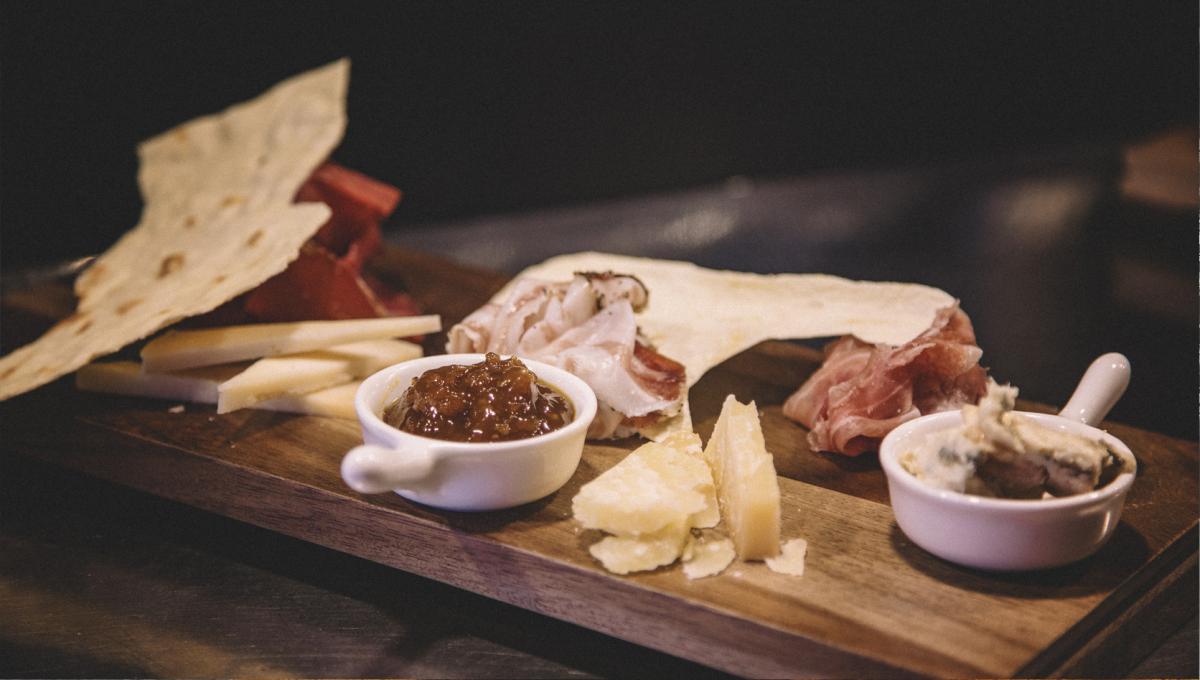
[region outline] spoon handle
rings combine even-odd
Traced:
[[[1094,360],[1085,373],[1067,403],[1058,415],[1093,426],[1097,426],[1121,397],[1129,383],[1131,375],[1130,361],[1123,355],[1115,352],[1105,354]]]

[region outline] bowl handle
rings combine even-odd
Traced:
[[[413,484],[428,477],[434,468],[435,456],[433,450],[401,450],[367,444],[356,447],[348,452],[341,463],[341,474],[346,483],[357,492],[366,494],[386,492]]]
[[[1123,355],[1115,352],[1105,354],[1094,360],[1085,373],[1067,403],[1058,415],[1096,427],[1099,424],[1121,397],[1129,383],[1131,375],[1130,361]]]

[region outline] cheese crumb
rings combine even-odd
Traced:
[[[783,545],[780,554],[774,557],[769,557],[764,560],[769,568],[774,572],[795,576],[802,576],[805,568],[805,561],[808,545],[806,539],[790,539]]]
[[[732,539],[725,538],[707,541],[699,541],[691,540],[684,552],[684,562],[683,571],[688,579],[697,579],[717,575],[723,572],[733,561],[736,555]]]

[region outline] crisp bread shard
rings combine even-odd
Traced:
[[[927,329],[938,310],[953,303],[955,298],[937,288],[911,283],[855,281],[823,274],[760,274],[706,269],[691,263],[591,252],[561,255],[525,269],[513,280],[531,279],[558,281],[570,279],[575,272],[619,272],[637,277],[649,291],[648,303],[636,319],[641,332],[661,353],[685,365],[688,385],[694,385],[709,369],[764,340],[833,337],[852,334],[870,343],[903,344]],[[514,282],[493,296],[493,300],[504,300]]]
[[[292,203],[299,187],[338,144],[345,130],[349,61],[342,60],[284,81],[258,97],[217,114],[195,119],[142,143],[138,149],[140,164],[138,182],[145,206],[139,223],[106,252],[76,281],[77,308],[74,314],[52,327],[42,337],[0,359],[0,401],[34,389],[179,320],[211,310],[287,268],[305,243],[330,216],[330,208],[320,203]]]
[[[641,336],[661,354],[684,365],[688,387],[699,381],[705,373],[725,360],[765,340],[833,337],[852,334],[869,343],[904,344],[929,327],[938,310],[954,303],[954,297],[934,287],[909,283],[856,281],[823,274],[760,274],[707,269],[691,263],[593,252],[582,252],[557,256],[526,269],[492,298],[494,302],[505,300],[513,288],[527,280],[561,281],[570,279],[575,272],[618,272],[635,277],[649,290],[648,302],[635,319]],[[686,400],[677,416],[637,430],[643,436],[658,441],[674,433],[693,430]]]

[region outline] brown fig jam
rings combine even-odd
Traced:
[[[472,365],[451,365],[429,370],[417,377],[401,397],[385,409],[383,417],[388,424],[408,433],[444,440],[464,442],[490,442],[523,439],[551,432],[568,424],[573,419],[573,407],[565,395],[542,381],[517,358],[501,359],[496,353],[488,353],[482,362]]]

